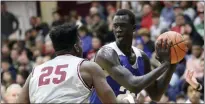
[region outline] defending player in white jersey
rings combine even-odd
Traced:
[[[57,57],[49,61],[48,61],[41,65],[36,67],[33,71],[28,78],[18,99],[17,98],[17,103],[80,103],[89,102],[89,98],[92,88],[94,87],[100,99],[103,103],[109,102],[110,103],[116,103],[116,98],[112,90],[106,81],[105,76],[102,69],[96,63],[85,60],[81,58],[78,58],[82,56],[82,50],[80,40],[77,34],[77,27],[66,24],[58,26],[51,31],[50,35]]]

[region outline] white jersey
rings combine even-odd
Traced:
[[[91,91],[86,85],[81,77],[79,70],[80,65],[83,61],[83,59],[70,55],[60,55],[62,56],[57,56],[57,57],[35,68],[32,73],[32,76],[29,83],[29,92],[30,102],[33,103],[89,103],[89,97],[91,93]]]

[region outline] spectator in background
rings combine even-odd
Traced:
[[[44,55],[48,55],[49,56],[54,57],[54,51],[55,53],[51,40],[47,40],[45,43],[45,51]]]
[[[198,103],[202,104],[205,102],[200,99],[200,94],[201,96],[200,92],[199,92],[196,90],[190,85],[186,82],[183,87],[185,94],[187,94],[188,98],[186,102],[184,103],[187,103],[200,104]]]
[[[203,46],[204,42],[203,41],[195,40],[194,39],[192,46],[192,53],[191,57],[187,60],[186,67],[185,76],[187,72],[187,70],[194,70],[194,77],[198,78],[202,78],[204,75],[204,67],[200,65],[201,58],[204,57],[203,50]]]
[[[184,34],[188,34],[193,42],[193,40],[197,40],[202,41],[203,39],[199,34],[192,23],[185,23],[184,28]]]
[[[93,58],[94,58],[95,55],[100,48],[104,45],[103,39],[104,38],[100,37],[100,35],[96,36],[95,35],[92,39],[92,50],[89,51],[87,55],[87,59],[90,60]]]
[[[91,5],[92,5],[91,8],[94,7],[97,9],[97,12],[93,13],[94,14],[98,13],[101,19],[102,18],[104,20],[106,20],[106,18],[104,14],[104,8],[100,3],[99,1],[93,1]]]
[[[23,87],[24,83],[25,83],[28,76],[29,76],[29,72],[25,70],[23,71],[21,71],[17,73],[16,83]]]
[[[10,50],[8,44],[9,43],[2,43],[1,50],[1,59],[8,59],[10,58],[9,54],[10,56]],[[9,60],[9,61],[10,61],[11,60]]]
[[[191,38],[189,34],[183,34],[183,39],[184,39],[187,46],[187,53],[185,57],[186,61],[190,56],[191,54],[192,42]]]
[[[64,22],[60,14],[56,11],[52,13],[53,19],[52,25],[50,26],[54,27],[60,25],[62,25]]]
[[[116,11],[112,4],[107,4],[107,5],[106,9],[108,14],[107,18],[107,22],[109,26],[109,31],[112,31],[112,20]]]
[[[99,14],[93,14],[91,18],[92,18],[93,21],[92,22],[93,26],[92,24],[93,32],[92,30],[93,34],[94,35],[98,33],[106,34],[108,31],[108,26],[104,20],[102,20]]]
[[[198,17],[200,21],[198,22],[200,23],[195,22],[195,26],[196,30],[203,39],[204,35],[204,12],[199,12],[197,18],[196,16],[196,20]]]
[[[143,48],[144,46],[143,50],[148,56],[150,59],[152,54],[155,50],[155,48],[154,43],[151,39],[150,31],[149,30],[145,28],[140,28],[142,29],[138,30],[138,35],[140,35],[142,39],[143,43]]]
[[[89,15],[85,17],[85,20],[86,24],[85,25],[88,30],[88,32],[92,32],[93,31],[92,28],[92,20],[90,16],[91,15]]]
[[[32,16],[30,19],[30,25],[33,27],[29,30],[34,31],[35,31],[37,35],[41,35],[45,37],[48,33],[49,31],[49,27],[47,23],[42,23],[41,18],[39,17]]]
[[[183,14],[183,10],[180,6],[179,4],[175,4],[173,5],[174,11],[174,16],[176,16],[180,14]]]
[[[49,27],[47,23],[43,22],[42,22],[40,17],[37,17],[36,20],[36,27],[35,28],[38,32],[38,34],[45,37],[48,33],[49,31]]]
[[[92,42],[91,44],[92,39],[90,35],[89,36],[88,31],[86,27],[85,26],[81,26],[83,27],[80,27],[78,31],[80,38],[82,42],[83,56],[84,57],[86,57],[88,52],[92,49]]]
[[[155,12],[154,12],[152,16],[152,21],[153,23],[150,30],[151,36],[151,40],[154,41],[155,41],[160,34],[162,30],[168,28],[167,25],[159,20],[160,16],[159,13]]]
[[[10,35],[17,31],[18,28],[19,30],[19,23],[16,17],[11,13],[7,11],[7,8],[5,2],[2,2],[1,5],[1,37],[2,35],[1,40],[7,40]],[[13,28],[13,24],[14,22],[16,26],[14,27],[16,28]]]
[[[12,84],[13,82],[14,84],[14,79],[12,79],[12,77],[11,72],[7,71],[4,71],[2,74],[2,84],[5,85],[6,88]]]
[[[181,1],[180,4],[180,8],[181,6],[184,11],[183,13],[185,13],[183,14],[189,16],[190,19],[193,20],[196,14],[193,8],[191,8],[192,2],[194,1]]]
[[[20,52],[16,49],[12,49],[11,52],[10,56],[12,61],[12,65],[15,66],[13,67],[17,69],[18,67],[18,58],[20,54]]]
[[[181,104],[185,103],[186,99],[186,96],[183,94],[181,93],[177,95],[176,98],[176,103],[181,103]]]
[[[20,85],[16,84],[12,84],[7,88],[5,96],[5,102],[8,103],[15,103],[17,98],[20,93],[22,89],[22,87]]]
[[[11,74],[12,81],[13,80],[17,79],[16,78],[16,70],[13,66],[13,65],[9,63],[8,59],[3,59],[1,62],[1,64],[2,72],[9,72],[10,75]],[[7,81],[9,81],[8,79]],[[8,74],[8,73],[7,73],[7,74]]]
[[[171,1],[164,1],[164,3],[165,7],[163,8],[161,12],[160,21],[166,22],[165,23],[169,26],[170,26],[172,22],[173,22],[175,18],[173,6],[173,2]]]
[[[141,27],[146,28],[149,30],[152,24],[152,8],[150,4],[144,4],[143,7],[142,11],[143,13],[141,24]]]
[[[171,30],[174,31],[179,32],[177,33],[183,34],[184,32],[184,26],[185,22],[184,15],[182,14],[178,14],[180,15],[177,15],[175,20],[176,26],[172,27]]]

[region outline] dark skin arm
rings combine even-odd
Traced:
[[[129,90],[135,93],[138,93],[143,89],[147,87],[153,82],[167,70],[170,64],[170,61],[164,61],[161,66],[157,68],[151,72],[146,74],[147,75],[139,76],[135,76],[127,69],[122,66],[121,66],[117,53],[111,48],[107,47],[103,47],[97,54],[95,60],[96,64],[97,63],[110,74],[112,78]],[[163,49],[159,50],[161,54],[168,57],[167,60],[169,60],[169,54],[170,56],[169,49],[171,48],[166,48],[168,49]]]
[[[172,76],[175,71],[176,65],[172,64],[169,69],[164,72],[166,73],[164,73],[156,80],[149,86],[145,89],[148,94],[152,100],[157,101],[159,101],[160,100],[162,96],[165,92],[168,86]],[[149,73],[151,71],[151,67],[149,59],[147,55],[143,52],[142,51],[142,56],[144,60],[144,67],[145,73]],[[156,70],[155,68],[154,70]]]
[[[22,89],[22,90],[19,95],[16,101],[17,104],[19,103],[23,103],[30,104],[29,93],[29,83],[31,76],[31,74],[30,74],[25,83]]]
[[[107,82],[106,79],[105,75],[101,67],[94,62],[84,61],[81,66],[80,71],[81,75],[83,79],[86,83],[88,86],[92,86],[93,84],[93,88],[94,87],[96,91],[98,96],[100,99],[102,103],[117,103],[116,97],[113,91]]]

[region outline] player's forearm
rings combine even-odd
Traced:
[[[132,78],[132,83],[135,87],[136,90],[135,93],[138,93],[143,89],[147,87],[151,84],[159,77],[170,67],[170,64],[167,62],[164,63],[159,67],[155,69],[149,73],[148,73],[145,75],[138,77],[134,76],[136,77]]]
[[[155,89],[157,90],[154,90],[158,92],[154,93],[157,95],[155,95],[158,99],[159,101],[162,95],[163,95],[167,88],[170,82],[172,76],[175,71],[176,67],[176,65],[171,65],[169,69],[157,80],[156,84],[157,84]]]

